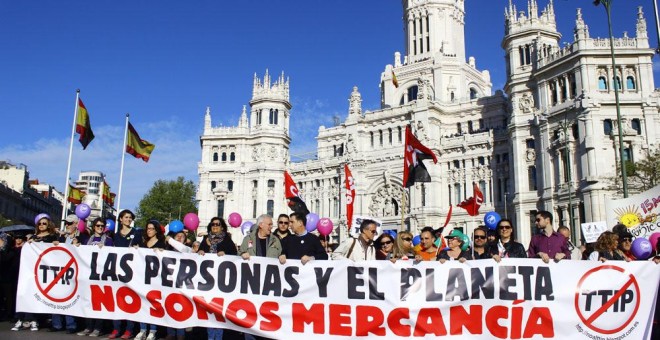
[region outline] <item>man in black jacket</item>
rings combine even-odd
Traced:
[[[327,260],[328,256],[322,246],[318,237],[308,232],[307,231],[305,226],[306,220],[305,215],[299,212],[290,213],[290,223],[293,233],[294,234],[281,240],[283,250],[281,255],[279,257],[280,263],[284,264],[287,259],[300,259],[303,265],[312,260],[316,259],[323,260]]]

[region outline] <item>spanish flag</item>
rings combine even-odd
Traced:
[[[143,159],[144,162],[148,162],[150,157],[151,152],[155,149],[155,145],[145,140],[141,139],[139,135],[130,122],[128,124],[128,132],[126,148],[126,152],[134,156],[134,157]]]
[[[84,192],[81,190],[72,186],[69,183],[69,192],[68,196],[67,201],[72,203],[74,204],[78,204],[82,203],[83,195],[84,197]]]
[[[397,87],[398,89],[399,83],[398,85],[398,81],[395,74],[393,70],[391,71],[392,77],[392,82],[396,89]]]
[[[104,179],[102,198],[106,203],[111,204],[111,195],[110,188],[106,181]]]
[[[88,112],[81,99],[78,97],[78,104],[76,120],[76,131],[79,135],[79,140],[83,147],[84,150],[94,138],[94,135],[91,126]]]

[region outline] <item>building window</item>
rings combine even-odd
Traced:
[[[256,122],[257,120],[256,124],[258,125],[261,125],[262,119],[262,110],[260,109],[256,111]]]
[[[473,125],[472,121],[468,121],[468,132],[471,133],[473,132]]]
[[[485,158],[483,156],[479,156],[481,157],[478,157],[478,164],[481,165],[485,165]]]
[[[572,134],[574,139],[577,140],[579,140],[579,129],[577,124],[573,124],[571,127]]]
[[[402,127],[399,126],[398,129],[398,140],[400,144],[402,141]]]
[[[371,147],[374,147],[374,132],[372,132],[374,131],[370,132],[370,139]]]
[[[253,208],[252,215],[253,217],[251,218],[256,218],[257,216],[257,200],[253,200]]]
[[[613,123],[611,119],[606,119],[603,121],[604,133],[604,134],[608,136],[612,134],[613,127]]]
[[[460,167],[460,161],[458,160],[454,160],[453,162],[454,168],[459,169]]]
[[[222,162],[226,162],[227,160],[227,156],[226,152],[223,152],[221,158]]]
[[[598,89],[601,90],[606,90],[608,89],[607,84],[606,78],[604,76],[600,76],[598,79]]]
[[[530,166],[529,165],[528,170],[528,171],[529,191],[533,191],[537,190],[537,184],[536,182],[537,178],[536,171],[536,167],[534,166]]]
[[[235,160],[235,152],[231,152],[230,155],[230,162],[234,162]]]
[[[217,182],[215,181],[211,181],[211,191],[212,191],[216,188],[217,184]]]
[[[269,180],[268,180],[267,184],[269,189],[270,187],[271,189],[275,187],[275,180],[271,180],[273,179]]]
[[[452,200],[452,189],[451,185],[448,185],[448,191],[449,205],[453,205],[454,204]]]
[[[383,144],[383,131],[381,130],[379,130],[379,138],[380,146],[384,145]]]
[[[469,92],[470,99],[476,99],[478,95],[477,90],[473,88],[470,88],[470,94]]]
[[[550,87],[549,87],[551,94],[550,92],[551,97],[551,101],[552,105],[556,105],[558,101],[556,87],[556,85],[554,81],[550,83]]]
[[[228,180],[227,183],[227,190],[230,192],[234,191],[233,190],[233,180]]]
[[[254,190],[255,189],[259,188],[258,187],[258,180],[253,180],[252,182]]]
[[[279,114],[278,109],[270,109],[269,114],[269,124],[274,125],[278,125],[278,116]]]
[[[561,161],[563,165],[563,170],[564,182],[568,183],[569,181],[569,163],[571,160],[566,157],[570,157],[570,155],[568,154],[566,149],[563,149],[560,154],[561,154],[562,159]]]
[[[458,134],[462,134],[462,125],[460,122],[456,124],[457,132]]]
[[[454,198],[455,202],[460,203],[461,201],[461,184],[459,183],[455,183],[454,186]]]
[[[631,124],[632,129],[636,131],[639,136],[641,133],[641,123],[639,119],[635,118],[636,119],[632,119]]]
[[[628,76],[627,79],[627,86],[626,86],[628,90],[634,90],[636,89],[636,85],[635,80],[633,76]]]
[[[224,211],[225,201],[223,200],[218,200],[217,207],[217,216],[222,218],[224,215]]]
[[[632,152],[630,148],[631,147],[628,147],[624,148],[624,154],[623,152],[624,161],[627,162],[631,162],[633,161],[632,156]]]
[[[535,142],[533,138],[531,138],[526,140],[526,145],[527,149],[534,149],[535,147]]]
[[[392,145],[393,143],[393,133],[391,128],[388,128],[388,137],[389,145]]]
[[[407,91],[408,97],[408,102],[418,99],[418,86],[414,85],[416,86],[411,86]]]
[[[615,90],[620,91],[622,87],[621,86],[621,78],[618,76],[616,76],[614,80],[615,84]]]
[[[333,217],[339,217],[340,214],[339,209],[339,201],[336,197],[334,198],[333,199]]]
[[[487,199],[487,192],[486,181],[482,180],[480,181],[479,182],[479,188],[482,193],[484,197],[483,198],[483,202],[481,203],[485,203]]]
[[[268,200],[267,203],[267,209],[266,207],[267,212],[266,212],[269,216],[273,216],[274,210],[274,200]]]
[[[215,152],[213,154],[213,162],[217,162],[218,160],[218,154],[219,153]]]

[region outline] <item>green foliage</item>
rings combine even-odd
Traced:
[[[197,213],[196,200],[196,186],[191,180],[186,181],[183,177],[179,177],[175,180],[157,180],[152,187],[139,203],[136,213],[137,217],[136,225],[140,227],[145,227],[147,220],[156,219],[164,225],[175,219],[182,220],[184,215],[191,212]]]
[[[650,189],[660,184],[660,148],[653,150],[646,151],[646,158],[635,163],[627,162],[626,166],[627,174],[629,178],[628,186],[636,191],[642,192]]]
[[[22,222],[9,219],[7,219],[4,215],[0,214],[0,227],[23,224]]]

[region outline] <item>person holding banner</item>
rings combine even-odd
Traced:
[[[266,214],[263,214],[257,218],[256,228],[252,228],[249,234],[244,238],[240,248],[240,256],[247,261],[252,256],[257,256],[273,258],[278,258],[282,252],[282,247],[279,238],[270,234],[273,227],[272,217]]]
[[[145,233],[143,234],[143,238],[137,246],[142,247],[140,248],[158,249],[162,250],[166,248],[165,238],[160,224],[157,220],[149,220],[145,228]],[[136,335],[134,339],[137,340],[155,340],[157,328],[156,325],[144,323],[140,322],[140,330]]]
[[[142,238],[142,230],[135,228],[132,226],[135,216],[133,212],[127,209],[124,209],[119,213],[118,218],[120,224],[119,229],[114,235],[112,239],[113,245],[116,247],[130,247],[138,244]],[[121,339],[129,339],[133,337],[134,327],[134,322],[129,320],[125,322],[126,327],[123,335],[121,332],[121,328],[122,320],[113,320],[113,329],[108,338],[111,339],[115,339],[121,337]]]
[[[535,224],[538,232],[532,236],[528,249],[528,258],[540,258],[547,264],[551,258],[558,262],[562,259],[570,259],[571,257],[566,238],[562,235],[554,231],[552,224],[553,222],[553,217],[551,213],[547,211],[539,211],[536,215]]]
[[[210,230],[209,234],[202,239],[198,252],[202,257],[206,253],[213,253],[219,256],[228,255],[238,255],[238,251],[236,246],[228,232],[227,233],[228,227],[224,219],[217,217],[213,217],[208,225],[207,230]]]
[[[375,221],[368,219],[363,219],[359,228],[360,234],[356,237],[352,237],[347,239],[338,246],[332,254],[332,259],[335,260],[348,259],[354,261],[376,260],[376,249],[374,246],[374,240],[377,230],[377,224]]]
[[[397,235],[396,246],[395,244],[393,257],[396,259],[406,260],[410,259],[414,259],[415,255],[414,247],[412,242],[413,236],[410,232],[406,231],[400,231]]]
[[[415,259],[417,261],[430,261],[435,260],[438,254],[438,249],[435,245],[435,239],[436,239],[433,228],[429,227],[425,227],[421,230],[420,237],[421,243],[419,244],[419,248],[416,252]]]
[[[317,259],[322,260],[327,260],[328,256],[321,244],[317,236],[308,232],[307,231],[305,226],[306,218],[304,214],[300,212],[295,212],[290,215],[290,223],[292,226],[293,235],[285,238],[281,240],[283,252],[279,257],[280,264],[285,264],[287,259],[299,259],[303,265],[310,261]]]
[[[498,237],[494,245],[490,248],[492,257],[496,262],[500,262],[502,258],[526,258],[527,254],[522,244],[515,241],[515,232],[511,220],[507,219],[501,219],[496,228]]]
[[[474,229],[473,236],[473,259],[488,259],[492,258],[491,251],[489,245],[487,241],[487,231],[484,227],[480,226]]]
[[[288,215],[284,214],[280,214],[278,217],[277,224],[277,228],[275,234],[280,240],[284,239],[286,237],[291,235],[291,231],[289,230],[290,220]]]
[[[436,259],[441,263],[444,263],[448,260],[457,260],[463,264],[466,260],[471,260],[473,259],[469,250],[462,250],[463,244],[464,246],[464,241],[461,237],[461,232],[457,230],[452,230],[445,238],[448,243],[449,249],[445,249],[441,250]]]
[[[618,242],[619,236],[611,231],[604,231],[598,238],[596,242],[595,249],[589,256],[589,260],[594,261],[599,261],[604,262],[608,260],[616,260],[620,261],[624,260],[624,256],[618,248]]]
[[[394,241],[392,237],[387,233],[383,233],[375,240],[376,256],[376,260],[388,260],[395,261],[394,254]]]
[[[637,260],[637,259],[632,252],[632,246],[633,236],[628,230],[624,230],[618,233],[618,248],[621,252],[627,261],[633,261]]]
[[[173,232],[169,232],[171,233],[165,237],[165,241],[167,244],[166,250],[176,251],[183,253],[191,253],[196,252],[190,247],[186,245],[187,237],[184,231],[180,231],[175,233],[174,232],[174,237],[169,236],[173,234]]]

